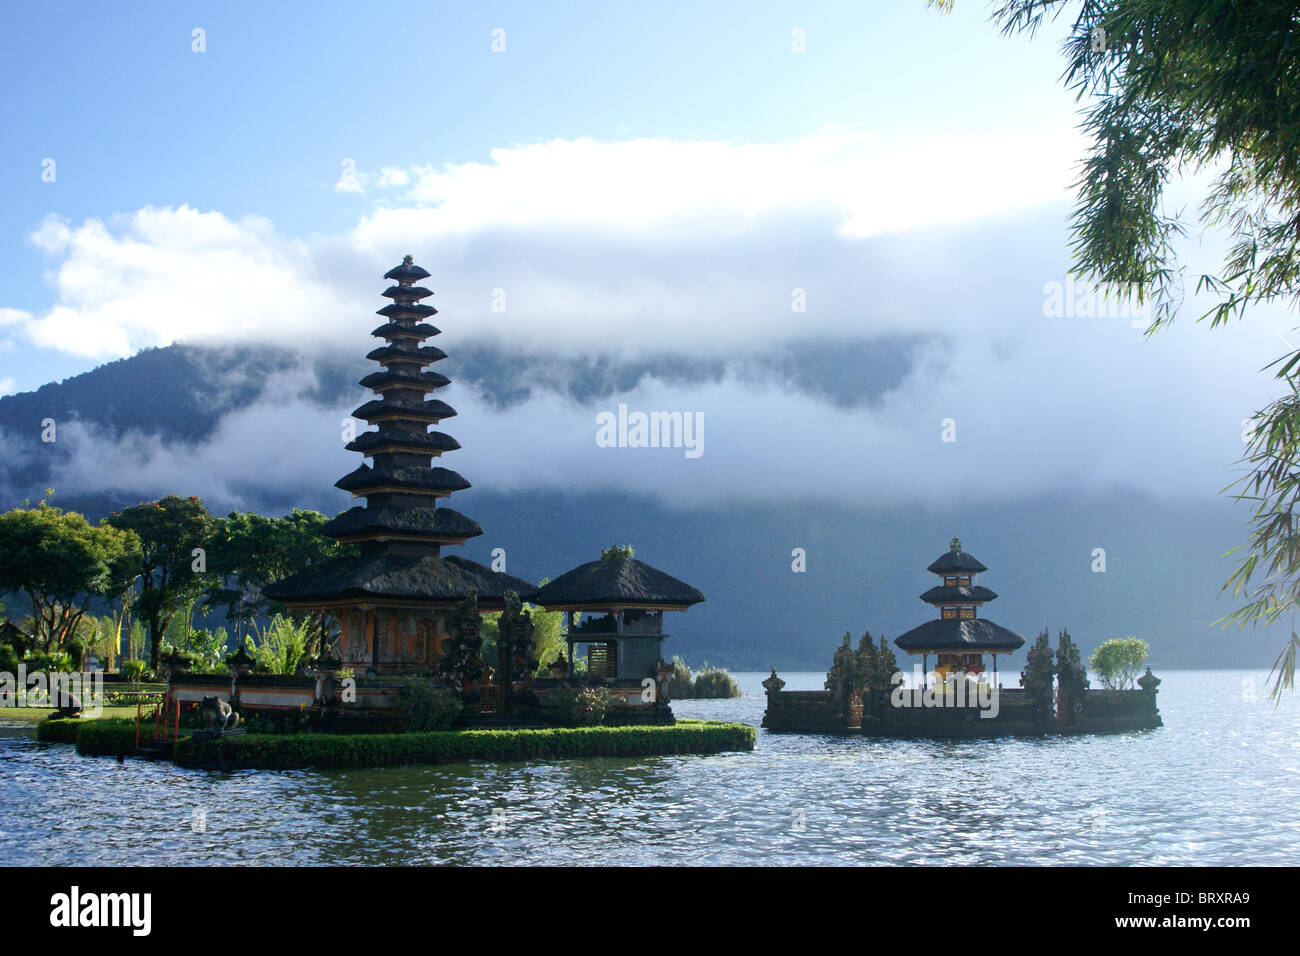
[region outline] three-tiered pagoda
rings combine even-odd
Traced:
[[[895,645],[911,655],[922,655],[924,667],[928,667],[928,655],[936,654],[935,673],[941,682],[950,674],[978,674],[984,671],[983,654],[991,654],[993,661],[993,673],[997,674],[996,655],[1017,651],[1026,642],[1023,637],[985,618],[977,618],[977,609],[998,597],[991,589],[974,583],[975,575],[988,569],[973,556],[963,551],[959,539],[954,537],[947,552],[930,564],[927,570],[939,576],[943,582],[920,595],[920,599],[938,608],[941,616],[906,632],[895,640]]]
[[[365,356],[382,366],[359,382],[375,395],[352,413],[377,429],[360,434],[345,447],[371,460],[339,480],[335,486],[367,501],[339,515],[325,525],[322,531],[342,544],[358,545],[360,556],[338,558],[267,586],[265,593],[292,610],[321,611],[338,619],[339,654],[345,666],[374,675],[433,670],[437,666],[451,611],[474,590],[481,610],[501,610],[507,589],[524,595],[536,589],[532,584],[456,556],[443,557],[440,550],[484,533],[478,523],[451,508],[439,506],[439,500],[471,486],[459,473],[432,463],[460,446],[454,437],[430,428],[457,414],[445,401],[427,396],[449,385],[449,378],[426,367],[447,357],[445,351],[423,343],[441,331],[427,322],[438,310],[420,301],[434,294],[416,283],[431,275],[407,257],[383,276],[394,283],[381,294],[393,301],[377,311],[386,321],[371,333],[386,343]]]

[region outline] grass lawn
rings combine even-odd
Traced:
[[[54,708],[16,707],[0,707],[0,720],[17,720],[34,724],[54,714]],[[128,706],[104,706],[101,717],[129,717],[134,719],[137,707],[133,704]],[[145,705],[145,712],[151,709],[153,705]]]

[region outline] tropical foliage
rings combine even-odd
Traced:
[[[575,686],[562,688],[559,693],[559,697],[562,719],[568,726],[589,727],[600,725],[603,721],[610,704],[608,690],[601,686]]]
[[[1046,18],[1068,13],[1074,18],[1066,45],[1065,83],[1085,105],[1083,128],[1093,141],[1078,184],[1078,198],[1071,222],[1076,273],[1087,280],[1135,290],[1155,307],[1149,335],[1172,321],[1182,302],[1187,278],[1174,244],[1192,228],[1179,207],[1166,207],[1166,186],[1181,173],[1203,171],[1211,174],[1199,207],[1199,228],[1220,230],[1229,242],[1218,273],[1197,275],[1194,289],[1211,301],[1199,319],[1214,327],[1245,316],[1249,307],[1281,302],[1294,309],[1300,299],[1300,82],[1294,29],[1300,5],[1290,0],[1001,0],[991,16],[1004,32],[1034,34]],[[1300,640],[1295,627],[1300,591],[1300,349],[1290,344],[1272,366],[1281,395],[1253,417],[1247,430],[1242,478],[1227,490],[1252,507],[1251,534],[1236,569],[1223,588],[1246,602],[1221,623],[1255,627],[1288,618],[1291,636],[1275,660],[1273,697],[1293,685]],[[950,9],[954,0],[929,0],[933,6]]]
[[[398,720],[402,732],[424,732],[446,730],[452,727],[463,711],[463,705],[459,697],[446,688],[426,678],[418,677],[404,678],[398,706]]]
[[[245,638],[246,648],[261,670],[271,674],[286,675],[294,674],[305,656],[313,624],[308,619],[296,620],[283,615],[275,615],[265,629],[258,631],[254,625],[257,640],[251,635]]]
[[[92,598],[111,595],[139,551],[139,541],[129,532],[103,523],[93,527],[81,514],[63,511],[42,500],[36,507],[20,507],[0,515],[0,593],[20,593],[29,600],[32,613],[32,635],[36,648],[44,652],[74,651],[79,655],[85,648],[73,639]]]
[[[202,597],[205,583],[204,561],[199,559],[212,527],[212,518],[198,498],[168,495],[158,501],[131,506],[109,516],[105,521],[114,527],[136,533],[141,547],[139,574],[141,589],[135,604],[149,634],[151,667],[157,668],[163,637],[175,613]]]
[[[1112,689],[1131,689],[1147,658],[1149,647],[1146,642],[1135,637],[1125,637],[1107,640],[1094,650],[1090,658],[1090,666],[1105,687]]]
[[[669,678],[667,690],[669,698],[673,700],[694,699],[717,699],[741,697],[743,693],[732,675],[723,668],[710,666],[706,660],[698,672],[693,673],[680,656],[674,656],[672,662],[672,673]]]

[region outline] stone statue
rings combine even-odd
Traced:
[[[239,724],[239,716],[228,703],[215,696],[206,696],[202,699],[200,710],[205,730],[222,733],[234,730]]]
[[[79,697],[60,686],[54,696],[54,703],[57,709],[56,717],[67,718],[80,717],[83,712],[83,704]]]

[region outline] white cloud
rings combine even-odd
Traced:
[[[594,407],[544,393],[502,412],[470,394],[451,430],[467,447],[451,464],[485,487],[588,486],[639,489],[681,501],[749,495],[780,501],[806,493],[868,500],[973,501],[1075,488],[1134,487],[1181,494],[1216,493],[1240,447],[1240,419],[1268,400],[1270,380],[1257,371],[1280,351],[1277,332],[1290,324],[1283,310],[1265,311],[1223,333],[1185,323],[1147,343],[1123,320],[1043,318],[1043,285],[1065,278],[1065,190],[1079,145],[1073,134],[994,139],[944,138],[885,146],[862,134],[830,133],[788,144],[557,141],[494,151],[490,162],[357,174],[357,187],[396,194],[346,234],[301,240],[279,235],[267,220],[153,207],[109,222],[47,220],[32,238],[51,258],[56,303],[40,314],[0,310],[0,324],[36,345],[92,357],[113,357],[174,341],[251,342],[366,352],[384,272],[409,251],[432,272],[446,350],[492,341],[524,354],[574,357],[667,352],[741,360],[795,339],[915,334],[933,339],[920,364],[877,404],[857,411],[835,408],[777,381],[756,385],[738,379],[689,388],[650,381]],[[263,404],[230,416],[203,449],[173,448],[147,436],[118,443],[73,431],[89,455],[62,477],[60,487],[103,485],[105,475],[145,491],[176,487],[235,502],[260,485],[321,488],[353,466],[332,439],[341,410],[324,411],[279,384]],[[708,430],[704,459],[594,447],[594,413],[622,401],[647,410],[704,411]],[[950,416],[959,423],[957,445],[939,443],[939,421]],[[792,310],[795,289],[806,295],[807,311]]]
[[[677,232],[686,222],[742,236],[761,218],[783,210],[797,212],[820,208],[834,212],[839,234],[856,238],[943,223],[958,223],[1006,213],[1066,196],[1084,141],[1075,130],[979,136],[939,135],[886,143],[869,133],[828,132],[791,143],[751,144],[644,139],[608,143],[582,138],[492,150],[491,162],[416,167],[414,183],[400,198],[407,203],[438,204],[437,232],[447,234],[502,226],[523,227],[547,223],[564,223],[612,231]],[[361,228],[382,233],[389,219],[382,211]]]

